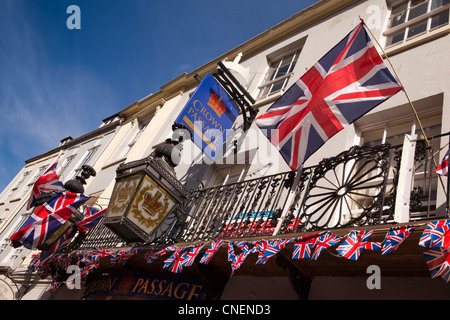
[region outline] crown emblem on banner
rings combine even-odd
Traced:
[[[134,191],[134,186],[132,183],[128,182],[125,185],[119,189],[117,193],[117,200],[119,203],[124,202],[129,200],[130,196]]]
[[[227,108],[221,97],[219,97],[216,93],[212,92],[211,91],[209,103],[206,103],[216,112],[219,117],[227,110]]]
[[[163,205],[160,201],[159,201],[162,196],[162,192],[158,191],[153,195],[148,192],[145,193],[142,205],[142,207],[148,214],[153,215],[157,214],[161,209]]]

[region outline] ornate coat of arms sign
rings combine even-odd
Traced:
[[[160,187],[150,178],[150,177],[145,176],[128,213],[127,218],[133,222],[146,232],[150,234],[162,221],[174,207],[176,203],[174,199],[165,191]]]
[[[186,189],[181,184],[162,164],[161,160],[150,157],[120,166],[117,171],[118,175],[105,218],[103,220],[103,224],[125,241],[132,242],[152,241],[164,234],[170,225],[174,223],[177,217],[174,209],[180,201],[186,197]]]

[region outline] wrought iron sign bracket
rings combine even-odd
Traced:
[[[258,112],[258,110],[256,110],[251,106],[256,102],[251,96],[233,75],[225,66],[220,60],[218,63],[219,68],[215,70],[213,74],[214,78],[218,81],[239,106],[241,110],[243,116],[244,124],[243,122],[244,131],[247,131],[250,127]]]

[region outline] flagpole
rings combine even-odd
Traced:
[[[423,136],[426,142],[428,147],[432,147],[429,141],[422,125],[421,121],[415,108],[406,90],[395,69],[388,56],[376,38],[373,34],[370,29],[366,24],[364,20],[359,16],[360,19],[362,24],[366,27],[366,30],[370,33],[371,37],[376,43],[382,52],[389,64],[397,79],[397,80],[401,86],[404,93],[413,112],[421,130]],[[447,198],[447,192],[445,189],[445,187],[441,177],[439,175],[439,179],[445,195]],[[437,168],[437,164],[435,159],[433,156],[433,163]]]

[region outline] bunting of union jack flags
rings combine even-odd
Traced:
[[[341,237],[338,236],[328,231],[321,233],[317,240],[314,251],[310,259],[317,260],[322,251],[328,248],[337,244],[341,241]]]
[[[236,242],[232,242],[228,243],[228,259],[231,263],[231,273],[230,277],[233,276],[236,270],[241,267],[241,266],[249,254],[256,251],[256,249],[254,248],[250,248],[250,244],[244,241],[240,241]],[[243,251],[239,254],[236,254],[235,252],[234,245]]]
[[[350,260],[354,260],[356,261],[359,257],[363,249],[376,250],[381,249],[381,243],[375,242],[368,242],[368,240],[374,231],[370,231],[364,230],[366,231],[352,231],[346,238],[341,245],[338,246],[336,250],[340,255]]]
[[[449,248],[450,244],[450,220],[440,220],[438,221],[430,222],[422,233],[419,244],[421,246],[429,248],[436,248],[438,247]]]
[[[429,270],[432,278],[441,277],[443,278],[445,282],[449,282],[450,278],[450,260],[449,249],[445,248],[432,248],[427,251],[423,253]]]
[[[257,245],[257,249],[260,253],[257,261],[256,264],[265,264],[270,258],[274,256],[280,251],[288,244],[291,242],[291,239],[276,239],[274,240],[270,240],[262,241]]]
[[[295,239],[294,247],[292,257],[294,259],[301,259],[310,258],[312,253],[312,250],[315,246],[317,241],[320,234],[321,233],[316,233],[311,235],[305,236]]]
[[[408,225],[406,226],[391,227],[383,243],[382,251],[382,255],[385,255],[390,253],[398,248],[406,239],[406,238],[410,236],[415,229],[415,226]]]
[[[214,240],[206,251],[202,258],[201,257],[200,263],[204,264],[208,264],[211,260],[214,255],[220,248],[223,245],[224,241],[222,240],[216,240],[215,242]]]

